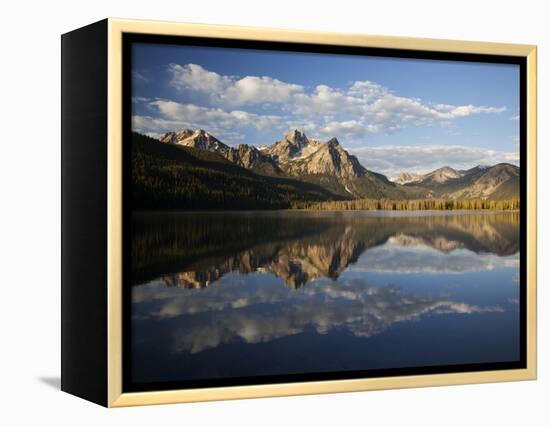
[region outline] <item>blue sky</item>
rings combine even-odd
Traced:
[[[308,136],[324,141],[334,136],[369,169],[392,176],[401,171],[426,172],[445,165],[461,169],[481,164],[493,164],[504,161],[519,164],[519,67],[514,65],[471,63],[323,54],[141,44],[134,44],[133,49],[132,80],[133,84],[133,129],[156,137],[168,131],[201,127],[229,145],[246,143],[258,146],[273,143],[294,127],[304,130]]]

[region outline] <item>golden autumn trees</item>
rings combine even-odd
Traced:
[[[300,202],[292,203],[291,208],[295,209],[316,210],[336,210],[340,211],[351,210],[379,210],[402,211],[435,210],[479,210],[502,211],[517,211],[520,207],[520,202],[518,198],[507,200],[471,199],[439,199],[432,198],[428,199],[407,200],[373,199],[363,199],[336,201],[310,202]]]

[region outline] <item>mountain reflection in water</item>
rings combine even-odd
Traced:
[[[338,213],[292,212],[277,213],[254,212],[241,214],[235,213],[137,215],[135,219],[133,249],[133,277],[136,284],[159,278],[168,285],[189,288],[205,287],[231,271],[269,273],[283,279],[290,287],[299,288],[320,277],[338,278],[341,272],[358,259],[365,251],[390,241],[403,246],[426,246],[447,253],[463,248],[475,253],[493,253],[499,256],[511,255],[519,251],[519,214],[476,214],[419,216],[379,216]]]
[[[330,371],[403,367],[408,366],[513,361],[519,356],[519,317],[517,301],[519,297],[519,213],[489,214],[472,213],[434,214],[413,213],[408,215],[361,212],[292,212],[243,212],[135,214],[132,223],[132,378],[137,382],[146,382]]]

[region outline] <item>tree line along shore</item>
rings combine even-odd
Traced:
[[[363,199],[332,201],[310,202],[292,202],[290,209],[303,210],[332,210],[336,211],[353,210],[378,210],[401,211],[436,210],[476,210],[499,211],[518,211],[520,207],[520,200],[516,198],[505,200],[471,199],[439,199],[432,198],[428,199],[407,200],[373,199]]]

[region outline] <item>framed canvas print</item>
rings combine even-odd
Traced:
[[[62,36],[62,390],[106,406],[118,406],[536,379],[536,47],[522,45],[419,39],[108,19]]]

